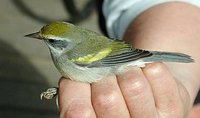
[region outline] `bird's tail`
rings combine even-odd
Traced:
[[[152,51],[151,53],[154,54],[146,60],[146,59],[143,61],[150,62],[158,61],[167,62],[176,62],[185,63],[189,63],[194,62],[194,59],[190,58],[192,57],[186,54],[181,53],[165,52]]]

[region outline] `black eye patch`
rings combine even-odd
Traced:
[[[49,42],[52,43],[56,40],[53,39],[48,39]]]
[[[55,48],[63,49],[63,48],[67,47],[68,43],[67,41],[63,40],[47,39],[49,40],[47,41]]]

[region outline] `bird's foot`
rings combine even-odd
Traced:
[[[58,87],[51,87],[53,88],[49,88],[45,91],[40,94],[40,99],[43,100],[43,98],[47,100],[49,100],[53,98],[58,95]]]

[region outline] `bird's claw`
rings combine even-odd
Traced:
[[[58,93],[58,88],[56,87],[51,87],[53,88],[49,88],[45,91],[40,94],[40,99],[43,100],[43,98],[47,100],[54,98]]]

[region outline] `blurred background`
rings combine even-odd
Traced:
[[[80,26],[99,32],[97,16],[97,12],[95,8],[95,0],[1,0],[0,3],[0,118],[58,118],[59,114],[55,103],[55,99],[51,101],[41,101],[39,96],[41,92],[46,90],[49,87],[58,86],[57,83],[60,77],[60,75],[55,67],[52,62],[48,49],[44,43],[37,40],[32,39],[23,37],[25,35],[34,32],[38,31],[42,26],[52,21],[68,21]]]
[[[25,35],[34,32],[38,31],[42,26],[52,21],[67,21],[88,29],[101,33],[99,27],[98,22],[98,18],[95,0],[1,0],[0,3],[0,118],[45,118],[55,118],[59,117],[58,110],[55,103],[55,99],[51,101],[41,101],[39,96],[41,92],[46,90],[49,87],[57,86],[60,75],[55,67],[52,62],[48,49],[44,43],[37,40],[32,39],[23,37]],[[100,26],[104,29],[103,25]]]

